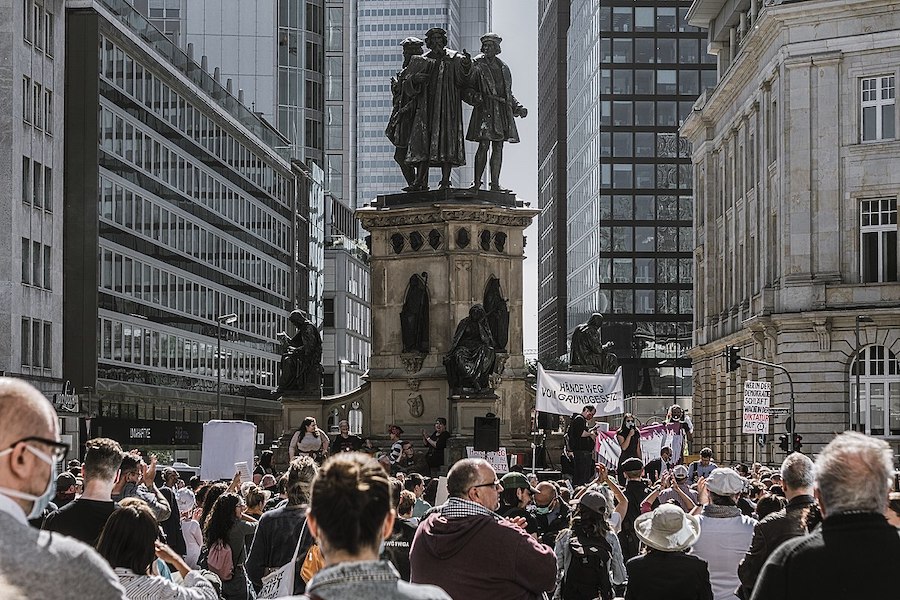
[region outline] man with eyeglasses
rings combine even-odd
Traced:
[[[58,463],[66,457],[68,446],[59,441],[57,416],[51,405],[38,390],[21,380],[0,376],[0,511],[0,576],[20,588],[19,598],[62,598],[67,597],[113,599],[125,598],[125,593],[107,562],[88,546],[69,537],[28,527],[27,518],[40,514],[54,495]]]
[[[522,529],[525,520],[505,520],[496,514],[503,488],[491,464],[481,459],[464,459],[451,466],[447,479],[449,497],[446,503],[433,509],[419,526],[410,550],[411,582],[428,583],[441,587],[453,598],[493,600],[497,598],[536,599],[555,586],[556,560],[553,549],[540,543]]]

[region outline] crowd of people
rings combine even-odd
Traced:
[[[270,453],[261,454],[250,482],[237,475],[229,482],[184,481],[174,469],[158,469],[155,458],[125,451],[114,439],[98,438],[87,441],[83,461],[58,474],[57,465],[67,454],[52,405],[24,381],[0,377],[0,596],[14,598],[247,599],[272,596],[274,589],[299,599],[441,599],[550,598],[562,600],[727,599],[886,598],[894,587],[890,574],[900,558],[900,494],[890,489],[895,481],[891,450],[885,442],[853,431],[837,435],[813,461],[799,452],[788,455],[777,470],[758,465],[719,467],[708,448],[695,463],[685,465],[666,447],[653,465],[633,455],[617,462],[617,474],[596,463],[589,481],[575,487],[570,480],[542,481],[516,470],[499,477],[488,461],[466,458],[451,464],[441,490],[435,477],[399,466],[405,446],[399,426],[392,433],[401,450],[394,459],[361,452],[344,428],[330,443],[331,457],[307,439],[326,435],[311,420],[296,437],[296,452],[283,474],[275,471]],[[432,436],[422,435],[429,449],[446,443],[446,423],[440,419]],[[627,423],[619,432],[627,445],[630,428]],[[578,423],[579,436],[592,428]]]

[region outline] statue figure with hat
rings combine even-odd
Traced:
[[[488,152],[490,148],[490,191],[505,191],[499,183],[504,142],[519,143],[519,138],[514,117],[527,117],[527,109],[519,103],[512,92],[512,80],[511,73],[507,65],[496,56],[500,53],[501,37],[495,33],[487,33],[480,38],[482,43],[481,53],[473,59],[472,70],[469,80],[471,89],[470,97],[474,106],[465,139],[479,143],[475,158],[475,173],[474,190],[481,187],[483,174],[488,161]]]
[[[417,112],[412,125],[406,157],[407,164],[425,164],[419,170],[414,190],[428,190],[428,167],[440,167],[442,172],[440,187],[445,189],[450,187],[451,168],[465,164],[465,154],[462,118],[462,96],[467,86],[472,64],[471,57],[465,50],[461,53],[447,48],[448,40],[447,31],[435,26],[426,33],[425,43],[429,50],[422,56],[428,66],[427,97],[427,109]]]
[[[408,37],[401,42],[404,59],[402,69],[391,80],[391,89],[393,98],[392,111],[385,134],[395,147],[394,159],[398,164],[407,183],[403,191],[416,191],[420,189],[417,179],[430,167],[427,161],[419,160],[413,162],[409,160],[410,139],[414,138],[416,147],[424,146],[427,142],[427,124],[429,63],[422,58],[424,41],[415,37]]]

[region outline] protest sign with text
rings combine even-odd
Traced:
[[[536,402],[536,410],[542,412],[570,416],[581,412],[585,406],[594,406],[599,416],[624,413],[624,398],[621,367],[613,374],[603,374],[576,372],[545,371],[538,362]]]
[[[744,384],[743,411],[743,424],[742,433],[749,434],[767,434],[769,427],[769,412],[771,393],[771,383],[763,381],[753,381],[747,380]]]

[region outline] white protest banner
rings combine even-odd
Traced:
[[[234,420],[213,420],[203,424],[203,440],[200,470],[200,477],[206,481],[223,479],[230,480],[234,477],[238,462],[244,462],[248,465],[253,463],[255,451],[256,425],[250,422]]]
[[[769,411],[771,395],[771,383],[763,381],[753,381],[747,380],[744,384],[743,411],[743,424],[742,433],[749,434],[767,434],[769,429]]]
[[[497,473],[506,473],[509,471],[507,459],[506,447],[500,447],[497,452],[474,451],[474,447],[466,446],[467,458],[480,458],[488,461]]]
[[[660,451],[662,447],[671,447],[674,457],[681,457],[684,436],[682,432],[680,423],[670,423],[648,426],[638,429],[641,437],[642,460],[645,464],[650,461],[660,457]],[[618,432],[615,430],[599,432],[595,448],[598,461],[613,469],[617,467],[621,449],[615,437]]]
[[[581,412],[585,406],[595,406],[598,416],[624,413],[624,397],[621,366],[613,375],[592,373],[545,371],[538,362],[536,402],[536,411],[570,416]]]

